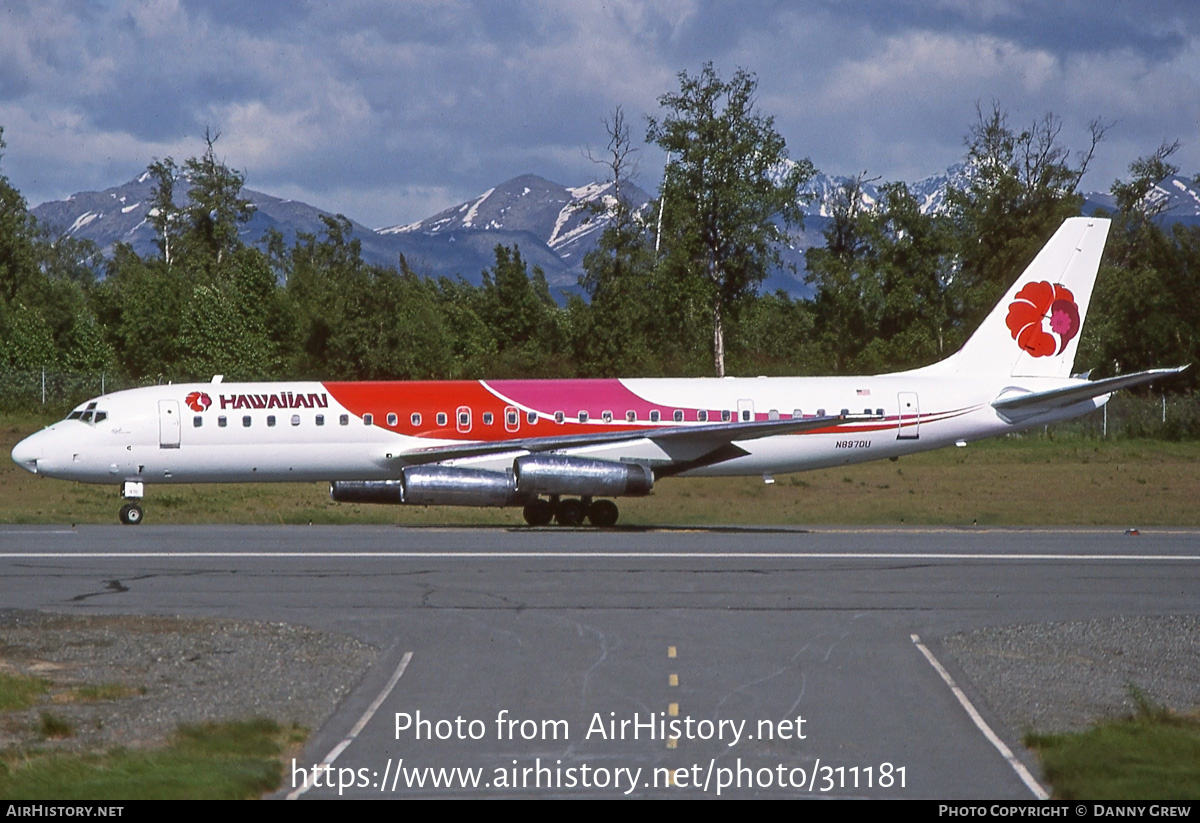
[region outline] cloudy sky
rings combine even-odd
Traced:
[[[247,3],[242,0],[0,0],[0,121],[7,145],[0,169],[33,205],[82,190],[107,188],[136,176],[153,158],[198,156],[206,126],[221,131],[218,154],[244,173],[251,188],[299,199],[377,227],[419,220],[522,172],[577,186],[600,175],[585,153],[605,144],[603,119],[622,105],[639,140],[661,94],[678,88],[678,72],[696,73],[709,60],[724,78],[741,66],[757,74],[760,111],[773,115],[793,157],[808,156],[821,171],[915,181],[958,162],[978,105],[1000,104],[1018,129],[1051,112],[1061,118],[1064,145],[1086,147],[1088,122],[1099,116],[1111,125],[1084,187],[1106,190],[1132,160],[1175,138],[1184,144],[1176,159],[1185,174],[1200,173],[1200,4],[1189,0],[1131,3],[1120,0],[794,0],[790,2],[709,2],[698,0],[536,2],[435,0]],[[664,159],[657,147],[642,146],[639,184],[652,191]]]

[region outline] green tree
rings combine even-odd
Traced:
[[[815,309],[821,348],[834,359],[829,365],[835,372],[871,373],[923,365],[945,356],[945,334],[949,319],[947,274],[954,246],[941,221],[921,211],[920,205],[904,183],[881,185],[879,202],[868,207],[863,196],[861,176],[847,183],[831,204],[832,220],[826,232],[826,247],[813,247],[807,254],[808,281],[816,286]]]
[[[691,280],[707,301],[712,321],[712,355],[717,376],[725,375],[724,325],[726,310],[761,284],[771,266],[780,264],[779,244],[785,240],[787,227],[802,223],[801,200],[803,187],[816,171],[810,161],[789,162],[784,138],[775,130],[773,118],[757,112],[755,97],[757,78],[741,68],[726,83],[707,62],[697,76],[679,73],[680,90],[658,98],[665,113],[661,119],[651,118],[646,138],[670,153],[660,193],[661,239],[665,252],[664,265],[673,273]]]
[[[1151,196],[1154,188],[1179,171],[1169,158],[1180,148],[1178,143],[1163,143],[1156,151],[1131,163],[1129,181],[1115,181],[1111,189],[1117,204],[1081,344],[1081,356],[1105,375],[1197,361],[1200,356],[1200,228],[1178,225],[1166,229],[1159,223],[1165,199]],[[1197,376],[1188,373],[1181,381],[1173,381],[1172,389],[1195,383]]]
[[[660,305],[667,292],[653,288],[654,257],[642,216],[626,194],[635,165],[633,148],[623,111],[619,106],[604,124],[609,138],[604,160],[596,160],[607,167],[611,193],[593,207],[596,215],[607,221],[596,247],[584,257],[580,285],[591,299],[589,304],[575,298],[567,306],[573,349],[583,372],[591,376],[635,375],[649,373],[661,367],[661,358],[654,353],[653,330],[661,316]]]
[[[215,145],[221,133],[205,131],[206,150],[200,158],[188,158],[183,167],[190,183],[188,204],[184,210],[184,217],[187,228],[185,238],[193,254],[198,255],[207,267],[219,267],[225,259],[243,245],[239,233],[240,226],[249,220],[252,213],[251,203],[240,195],[245,176],[215,157]]]
[[[1006,112],[994,103],[990,113],[977,108],[978,118],[967,137],[967,186],[948,191],[947,210],[958,238],[958,269],[952,278],[951,297],[958,344],[974,330],[1012,282],[1067,217],[1079,215],[1083,200],[1077,188],[1106,129],[1098,119],[1089,124],[1090,146],[1074,155],[1060,141],[1062,121],[1050,113],[1018,133],[1010,126]]]
[[[6,176],[0,173],[0,301],[13,302],[24,283],[28,281],[36,269],[34,245],[34,226],[25,200],[18,190],[11,186]],[[3,128],[0,126],[0,160],[6,145],[3,139]]]
[[[173,244],[177,245],[183,229],[182,211],[176,204],[174,198],[175,183],[178,175],[178,168],[172,158],[168,157],[163,160],[155,159],[148,167],[147,171],[155,181],[151,193],[151,201],[148,217],[156,232],[159,249],[164,261],[169,265],[172,263]]]
[[[487,326],[496,342],[497,359],[494,365],[497,374],[504,376],[559,376],[570,371],[560,356],[562,348],[561,314],[551,294],[543,271],[537,265],[530,275],[517,247],[509,248],[498,244],[495,248],[496,261],[491,270],[483,272],[476,313]]]

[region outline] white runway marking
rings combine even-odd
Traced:
[[[77,558],[84,559],[413,559],[485,560],[490,559],[623,559],[802,560],[810,559],[855,560],[923,560],[1057,561],[1062,562],[1105,561],[1161,562],[1166,561],[1200,561],[1200,554],[1080,554],[975,552],[971,553],[851,552],[630,552],[626,551],[562,552],[396,551],[241,552],[237,551],[87,552],[0,552],[0,560]]]
[[[1049,800],[1049,794],[1016,757],[1011,750],[994,732],[978,712],[947,671],[921,641],[918,635],[910,635],[914,644],[942,678],[974,723],[1011,766],[1021,780],[1039,800]]]
[[[406,669],[413,656],[413,652],[409,651],[405,653],[389,681],[353,727],[348,735],[331,750],[322,761],[322,765],[332,765],[340,755],[357,737],[389,695]],[[295,800],[308,791],[312,784],[306,781],[301,787],[294,788],[285,798],[289,800]]]

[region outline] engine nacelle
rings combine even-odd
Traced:
[[[552,495],[606,496],[642,496],[649,493],[653,485],[653,473],[647,465],[550,454],[531,454],[515,459],[513,471],[518,492],[531,497],[539,494]]]
[[[335,481],[331,483],[330,496],[335,502],[375,503],[421,505],[507,506],[525,503],[525,497],[517,493],[515,478],[511,471],[501,472],[441,466],[416,466],[402,470],[402,479],[378,481]]]

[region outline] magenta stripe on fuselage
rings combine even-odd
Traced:
[[[611,411],[617,418],[633,410],[641,420],[648,419],[650,411],[669,412],[682,406],[654,405],[631,391],[619,379],[582,379],[578,380],[508,380],[482,381],[494,392],[520,406],[547,414],[560,411],[573,418],[580,409],[595,415],[603,411]]]

